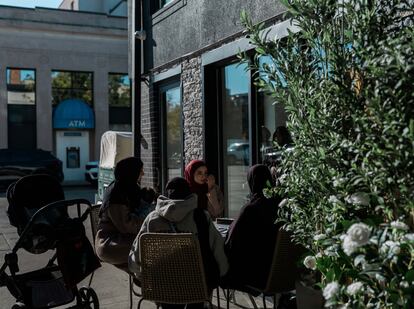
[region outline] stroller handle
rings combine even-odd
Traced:
[[[77,210],[78,216],[82,222],[85,221],[91,211],[92,205],[88,200],[84,199],[72,199],[68,200],[62,200],[50,203],[44,206],[35,212],[25,227],[18,240],[12,250],[12,252],[16,252],[20,246],[20,244],[33,223],[40,215],[50,209],[58,207],[62,207],[77,206]],[[81,215],[80,205],[87,205],[87,208],[83,214]]]

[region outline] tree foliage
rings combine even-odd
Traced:
[[[244,12],[242,18],[247,36],[255,47],[253,60],[245,54],[240,59],[248,63],[250,68],[256,71],[256,85],[274,98],[275,104],[283,103],[289,115],[287,125],[294,139],[295,147],[286,154],[279,170],[280,185],[272,190],[286,197],[279,212],[286,228],[292,231],[296,240],[310,250],[316,259],[316,269],[322,276],[322,285],[326,290],[326,306],[345,305],[351,307],[369,306],[378,308],[409,307],[414,291],[414,246],[412,221],[414,206],[414,74],[413,1],[381,0],[283,0],[293,25],[299,28],[298,32],[290,32],[286,38],[270,38],[262,23],[255,26]],[[358,242],[353,238],[355,229],[362,226],[369,232],[369,242]],[[272,64],[260,64],[261,56],[271,56]],[[359,282],[363,283],[360,292],[353,294]],[[391,241],[398,246],[398,250],[391,250]],[[365,224],[352,227],[354,223]],[[352,283],[356,284],[347,290]]]

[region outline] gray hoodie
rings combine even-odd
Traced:
[[[129,256],[129,269],[140,279],[139,242],[139,238],[143,233],[150,232],[174,232],[174,228],[181,232],[190,232],[197,236],[197,227],[193,217],[193,212],[197,207],[197,195],[191,194],[186,200],[172,200],[164,196],[159,196],[155,210],[147,216],[132,246]],[[207,211],[205,212],[209,226],[209,243],[220,270],[221,277],[227,272],[228,268],[227,258],[224,251],[224,239],[215,227],[211,218]]]

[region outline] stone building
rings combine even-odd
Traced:
[[[252,48],[243,36],[243,28],[240,21],[240,13],[244,9],[255,22],[264,22],[270,31],[270,36],[286,37],[288,28],[294,29],[289,21],[283,19],[284,8],[277,0],[201,0],[195,1],[181,0],[147,1],[142,0],[144,29],[147,37],[143,42],[143,64],[144,80],[141,84],[141,128],[143,139],[141,153],[145,166],[145,184],[162,188],[171,177],[183,174],[184,167],[192,159],[198,158],[205,159],[210,170],[225,193],[226,215],[233,216],[237,214],[249,191],[246,181],[246,173],[249,166],[268,160],[274,151],[272,139],[272,135],[277,127],[285,124],[286,116],[281,106],[275,105],[270,97],[258,92],[252,82],[252,73],[248,71],[244,65],[238,65],[237,56],[239,50],[248,50]],[[132,4],[130,10],[131,17],[135,9]],[[263,57],[262,62],[269,62],[269,58]]]
[[[128,71],[128,49],[127,18],[99,13],[41,8],[30,9],[0,6],[0,148],[29,149],[38,148],[51,151],[63,161],[65,180],[84,180],[85,162],[99,159],[99,145],[101,134],[109,129],[131,130],[131,113]]]

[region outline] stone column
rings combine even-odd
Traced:
[[[99,159],[100,147],[100,142],[102,134],[109,129],[109,112],[108,89],[108,73],[106,69],[98,69],[94,71],[93,82],[94,105],[95,123],[95,138],[94,157],[97,161]]]
[[[54,150],[53,144],[52,111],[52,88],[51,69],[47,66],[44,66],[36,68],[36,116],[37,138],[37,148],[50,151]]]
[[[184,123],[184,152],[185,164],[186,164],[193,159],[202,159],[204,154],[203,147],[203,123],[202,100],[202,87],[201,64],[201,57],[196,57],[191,59],[185,60],[182,64],[182,72],[181,76],[182,84],[182,96]]]
[[[0,149],[3,148],[8,148],[8,127],[7,106],[7,82],[5,78],[0,78]],[[0,76],[5,77],[6,77],[6,67],[0,67]]]

